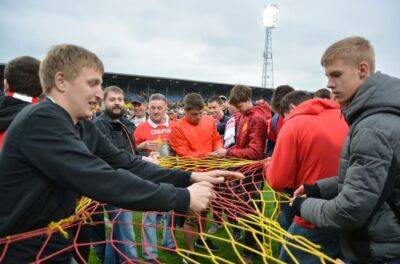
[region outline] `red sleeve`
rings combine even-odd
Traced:
[[[189,143],[180,127],[173,126],[169,142],[171,147],[175,153],[179,156],[190,157],[205,157],[209,154],[208,153],[201,151],[195,151],[190,148]]]
[[[254,117],[247,130],[249,134],[250,141],[247,147],[241,148],[236,145],[228,149],[227,156],[243,159],[255,160],[259,160],[264,158],[264,153],[265,151],[268,128],[266,123],[263,117],[258,116]]]
[[[271,188],[275,190],[279,191],[283,190],[287,188],[293,189],[298,170],[298,152],[296,140],[296,133],[292,126],[286,124],[281,130],[271,159],[270,164],[266,171],[266,179]]]

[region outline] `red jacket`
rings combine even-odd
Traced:
[[[235,145],[228,149],[227,156],[232,157],[244,159],[257,160],[264,158],[266,143],[268,132],[268,124],[271,117],[271,112],[269,106],[265,103],[253,107],[246,112],[242,114],[237,118],[236,123],[236,129],[237,133],[235,141]]]
[[[301,184],[314,184],[317,180],[338,175],[338,170],[339,158],[343,144],[348,132],[348,126],[344,118],[341,113],[339,106],[336,102],[324,99],[312,99],[298,105],[286,119],[285,124],[280,131],[271,161],[266,171],[266,177],[269,184],[274,190],[280,191],[286,189],[296,190]]]
[[[172,132],[170,136],[170,145],[173,150],[178,156],[195,157],[205,157],[211,152],[217,149],[222,147],[222,141],[220,136],[217,130],[214,119],[209,116],[202,116],[200,123],[197,125],[193,125],[187,121],[187,117],[184,117],[180,120],[176,122],[172,125]]]

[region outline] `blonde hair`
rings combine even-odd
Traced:
[[[70,44],[60,44],[52,47],[48,52],[40,65],[39,75],[43,90],[43,92],[48,94],[55,85],[54,77],[56,73],[60,71],[64,74],[64,78],[69,81],[74,80],[83,68],[93,68],[104,74],[104,67],[102,61],[92,52],[84,48]]]
[[[340,59],[353,66],[357,67],[362,62],[367,62],[370,68],[370,72],[373,73],[375,72],[375,53],[373,47],[367,39],[357,36],[356,36],[343,39],[333,44],[327,48],[323,55],[321,59],[321,64],[323,67],[328,66],[338,59]]]

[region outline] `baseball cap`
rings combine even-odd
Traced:
[[[224,103],[225,101],[226,103],[227,99],[224,95],[220,95],[219,97],[222,101],[223,100]]]
[[[138,95],[131,97],[130,100],[132,103],[137,103],[142,104],[146,103],[146,99],[143,97],[139,95]]]

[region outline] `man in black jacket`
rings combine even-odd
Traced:
[[[22,109],[24,107],[32,103],[38,102],[38,97],[42,92],[39,76],[39,71],[40,61],[35,58],[27,56],[21,56],[23,57],[18,57],[10,61],[6,66],[4,72],[4,88],[5,96],[0,97],[0,152],[4,141],[6,131],[14,118]]]
[[[94,122],[97,127],[111,140],[118,149],[124,150],[129,152],[135,155],[133,132],[134,134],[135,126],[129,119],[124,116],[124,108],[123,110],[125,96],[123,90],[117,86],[110,86],[105,88],[103,92],[103,101],[104,111],[96,118]]]
[[[201,173],[165,169],[116,148],[87,118],[91,116],[93,108],[102,95],[101,85],[104,68],[102,63],[95,54],[83,48],[72,45],[57,45],[49,51],[40,66],[40,79],[44,92],[49,96],[46,102],[26,107],[18,114],[9,128],[0,159],[0,199],[2,203],[0,210],[0,238],[45,227],[53,221],[55,222],[73,215],[77,198],[82,195],[123,208],[134,210],[151,210],[164,211],[173,210],[183,213],[190,209],[197,212],[205,210],[213,197],[212,186],[224,180],[222,176],[243,177],[240,173],[217,171]],[[71,258],[68,253],[61,254],[60,250],[71,245],[71,234],[68,239],[55,232],[46,242],[47,234],[39,235],[12,243],[7,246],[6,253],[0,263],[26,263],[52,255],[51,262],[68,263]]]
[[[134,155],[135,154],[133,133],[136,126],[124,116],[123,108],[124,102],[124,93],[122,89],[117,86],[109,86],[103,90],[103,101],[104,111],[95,119],[94,123],[112,142],[118,149],[126,151]],[[118,223],[131,223],[133,219],[133,212],[125,211],[119,211],[119,208],[111,204],[105,206],[110,220],[113,221],[112,234],[113,239],[125,242],[116,244],[118,249],[131,259],[138,259],[137,250],[135,244],[135,236],[134,231],[131,225],[123,224]],[[119,255],[111,244],[108,242],[105,248],[103,244],[95,245],[97,255],[107,263],[119,263]],[[104,240],[105,233],[104,226],[99,224],[92,229],[92,240]],[[103,213],[100,212],[94,216],[99,221],[103,220]]]

